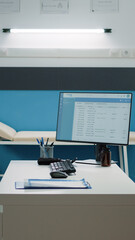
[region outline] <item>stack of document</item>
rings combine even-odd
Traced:
[[[15,182],[15,188],[18,189],[91,189],[91,188],[90,184],[86,181],[84,180],[86,179],[76,180],[58,179],[27,179],[22,182]]]

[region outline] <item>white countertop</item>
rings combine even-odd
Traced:
[[[133,181],[115,164],[113,164],[109,167],[101,167],[100,165],[94,166],[96,165],[87,165],[74,163],[76,170],[75,175],[70,176],[66,179],[80,179],[85,178],[85,180],[89,182],[92,188],[93,189],[79,189],[81,190],[75,189],[66,190],[60,189],[54,190],[50,189],[34,190],[15,190],[15,181],[22,181],[29,178],[39,178],[43,179],[45,178],[50,179],[50,170],[49,166],[38,165],[36,161],[11,161],[8,167],[0,184],[0,194],[57,194],[87,194],[91,195],[92,194],[135,194],[135,185]]]

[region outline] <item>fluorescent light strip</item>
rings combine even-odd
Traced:
[[[58,33],[63,34],[63,33],[66,34],[79,34],[83,33],[81,34],[97,33],[111,33],[112,31],[112,29],[3,29],[3,32],[6,33],[38,33],[55,34],[60,34]]]

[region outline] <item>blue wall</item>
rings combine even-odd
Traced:
[[[40,131],[52,131],[56,130],[57,115],[59,96],[59,91],[26,91],[18,91],[20,90],[14,91],[0,90],[0,121],[7,124],[12,127],[17,131],[25,130]],[[39,155],[39,151],[38,146],[2,146],[1,144],[0,149],[1,156],[0,167],[0,173],[4,173],[10,161],[10,160],[21,159],[38,159]],[[85,146],[79,147],[56,146],[54,151],[55,157],[66,157],[72,158],[77,157],[81,159],[90,158],[94,158],[94,147],[89,147]],[[128,146],[129,158],[129,168],[130,176],[135,182],[135,169],[134,158],[135,150],[134,146]],[[133,95],[132,109],[131,118],[131,124],[130,131],[135,131],[135,123],[134,125],[135,117],[135,91],[132,91]],[[112,147],[112,159],[118,160],[118,152],[117,147]]]
[[[59,92],[57,91],[0,91],[0,106],[1,112],[0,117],[0,121],[5,123],[16,129],[17,131],[24,130],[40,130],[56,130],[57,110],[58,106]]]

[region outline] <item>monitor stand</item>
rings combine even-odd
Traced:
[[[102,150],[107,148],[106,144],[97,144],[96,147],[96,161],[99,162],[101,161],[101,154]]]

